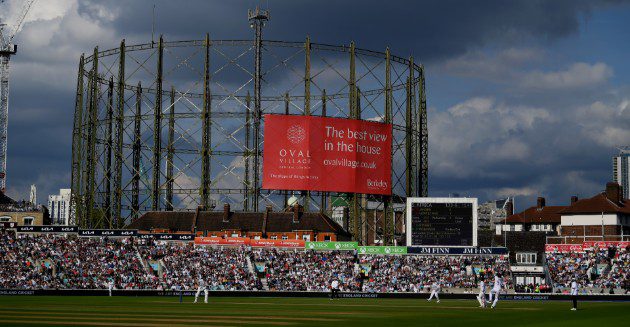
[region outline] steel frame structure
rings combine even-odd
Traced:
[[[332,198],[342,196],[348,201],[351,221],[348,226],[356,241],[366,245],[368,231],[382,244],[393,244],[395,225],[391,203],[403,201],[407,196],[427,196],[428,140],[424,67],[413,60],[391,55],[389,48],[382,52],[357,48],[354,43],[340,46],[314,43],[308,38],[303,42],[263,40],[262,33],[267,14],[250,11],[250,22],[255,31],[255,40],[214,40],[207,34],[200,40],[168,41],[161,36],[157,42],[128,46],[123,39],[119,47],[106,50],[95,49],[91,55],[82,55],[79,62],[73,133],[72,166],[72,205],[71,224],[94,228],[120,228],[148,211],[171,211],[194,210],[199,206],[211,211],[217,202],[228,202],[236,210],[257,211],[271,204],[276,210],[286,209],[288,195],[298,196],[305,210],[327,212],[332,210]],[[296,190],[292,192],[261,189],[264,118],[263,114],[276,113],[376,120],[393,124],[392,155],[392,192],[392,197]],[[367,201],[377,201],[385,213],[381,218],[367,217]]]

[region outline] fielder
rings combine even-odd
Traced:
[[[479,284],[479,293],[477,297],[477,299],[480,305],[479,307],[481,308],[485,308],[486,306],[486,284],[484,279],[482,278],[481,277]]]
[[[578,285],[575,278],[573,278],[571,284],[571,289],[570,293],[573,304],[571,311],[576,311],[577,309],[577,303],[578,289]]]
[[[114,286],[113,280],[110,279],[108,283],[108,289],[110,298],[112,296],[113,284]]]
[[[440,302],[438,294],[441,289],[439,282],[434,282],[431,286],[431,293],[429,299],[427,299],[427,301],[431,301],[431,299],[435,296],[437,303],[441,303]]]
[[[492,290],[490,292],[489,298],[489,302],[492,302],[491,308],[495,307],[499,299],[499,295],[503,286],[503,282],[501,278],[501,274],[497,273],[495,276],[494,283]],[[494,302],[493,299],[493,294],[494,296]]]
[[[204,302],[207,303],[208,303],[208,291],[206,283],[203,279],[204,278],[199,277],[198,280],[198,287],[195,297],[194,303],[197,303],[198,299],[199,296],[202,290],[204,291]]]
[[[332,300],[336,298],[339,299],[339,280],[338,282],[337,278],[334,278],[331,284],[331,289],[330,300]]]

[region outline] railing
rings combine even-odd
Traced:
[[[597,241],[595,242],[604,241],[630,241],[630,235],[606,235],[602,236],[588,235],[578,235],[574,236],[546,236],[546,244],[580,244],[584,242],[589,242]]]

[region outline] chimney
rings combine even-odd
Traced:
[[[293,219],[293,223],[299,223],[299,218],[300,212],[299,214],[300,208],[299,203],[296,201],[293,206],[293,216],[292,214]]]
[[[543,197],[538,197],[537,200],[537,208],[539,209],[543,209],[541,208],[545,207],[545,198]]]
[[[578,200],[578,197],[576,196],[571,196],[570,206],[571,205],[575,204]]]
[[[230,208],[230,204],[228,203],[224,203],[223,214],[223,222],[229,222],[230,217],[231,213]]]
[[[620,185],[614,182],[610,182],[606,184],[606,197],[611,201],[616,204],[619,204],[621,199],[620,192],[621,194],[621,189]]]

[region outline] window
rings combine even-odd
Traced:
[[[274,235],[270,237],[270,239],[275,240],[277,240],[277,236],[275,235]]]
[[[282,240],[288,240],[288,236],[287,235],[283,235],[282,238]]]
[[[254,236],[255,241],[256,240],[260,240],[261,237],[257,235],[258,236]]]
[[[33,225],[34,219],[34,217],[24,217],[23,220],[23,224],[24,226],[28,226]]]
[[[7,216],[3,216],[1,217],[0,218],[0,222],[9,222],[11,221],[11,217]]]
[[[239,237],[239,234],[235,233],[233,233],[232,232],[231,237]]]
[[[516,253],[516,259],[517,263],[524,264],[535,264],[537,260],[537,254],[535,253]]]
[[[326,242],[330,242],[331,240],[331,236],[327,235],[325,236],[324,237],[324,241]]]
[[[310,235],[306,234],[305,234],[301,236],[303,237],[302,238],[303,240],[308,242],[308,240],[309,242],[311,238]]]

